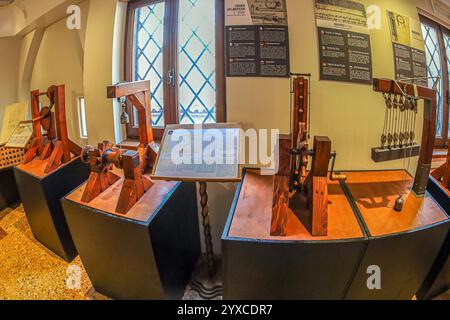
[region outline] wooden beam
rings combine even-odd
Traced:
[[[110,99],[118,98],[147,91],[150,91],[150,82],[149,80],[146,80],[142,81],[126,83],[121,83],[116,85],[110,86],[107,89],[107,97]]]

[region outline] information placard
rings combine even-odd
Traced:
[[[408,17],[400,14],[389,11],[387,11],[393,48],[395,75],[397,80],[414,78],[416,84],[423,86],[428,86],[428,82],[426,78],[427,72],[426,55],[424,50],[424,41],[422,33],[420,21]]]
[[[261,0],[225,0],[226,47],[227,77],[289,77],[290,73],[289,46],[288,22],[287,17],[286,0],[271,1]]]
[[[14,130],[16,129],[20,122],[26,120],[28,105],[24,101],[19,103],[12,104],[5,107],[4,115],[2,120],[0,123],[0,145],[6,144],[13,133]]]
[[[347,0],[316,0],[315,5],[315,12],[319,43],[320,77],[321,80],[328,80],[368,84],[372,84],[372,65],[371,42],[369,30],[367,24],[367,18],[365,6],[361,3]]]
[[[10,148],[17,148],[24,149],[27,145],[31,138],[33,133],[33,129],[31,124],[20,124],[13,132],[5,146],[5,147]]]
[[[187,125],[168,125],[165,130],[163,138],[156,163],[153,170],[152,179],[160,180],[187,181],[228,182],[237,182],[241,180],[241,167],[239,162],[240,158],[241,138],[240,140],[241,128],[239,124],[210,124],[201,126]]]

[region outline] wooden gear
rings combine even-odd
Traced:
[[[331,140],[327,137],[314,136],[314,146],[312,150],[308,150],[308,113],[309,81],[302,77],[296,77],[293,82],[294,92],[293,121],[292,125],[293,131],[292,136],[281,136],[279,142],[279,169],[274,182],[274,190],[272,212],[271,236],[287,236],[286,226],[289,209],[295,212],[302,210],[309,210],[310,214],[311,234],[315,236],[326,236],[328,231],[328,171],[330,160],[333,159],[333,163],[330,178],[334,180],[345,180],[345,176],[338,176],[333,173],[336,153],[331,151]],[[307,172],[309,157],[313,157],[311,170]]]
[[[49,159],[44,172],[49,173],[57,169],[62,164],[71,161],[71,153],[77,156],[81,155],[81,148],[69,139],[67,128],[65,108],[65,85],[50,86],[46,92],[41,92],[37,90],[31,92],[32,114],[34,119],[22,123],[33,123],[33,136],[28,149],[24,156],[24,163],[31,162],[38,155],[40,160],[44,160]],[[40,97],[45,95],[49,98],[50,106],[40,108]],[[45,131],[46,140],[41,130]]]

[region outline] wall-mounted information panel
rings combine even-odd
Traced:
[[[316,0],[315,5],[315,12],[318,35],[319,46],[320,76],[320,80],[327,80],[367,84],[372,84],[372,66],[371,43],[370,35],[367,20],[366,10],[364,4],[358,2],[346,0]]]
[[[290,71],[288,22],[287,17],[286,0],[269,1],[265,0],[225,0],[226,52],[227,77],[289,77]]]
[[[418,79],[414,82],[419,85],[427,87],[428,85],[426,77],[427,75],[427,71],[426,56],[424,50],[424,41],[422,33],[420,21],[391,11],[387,11],[387,15],[389,23],[393,48],[396,79]]]

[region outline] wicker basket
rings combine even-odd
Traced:
[[[24,149],[14,148],[7,148],[3,146],[4,147],[0,147],[0,169],[1,169],[14,166],[19,164],[23,161],[24,153],[25,153]]]

